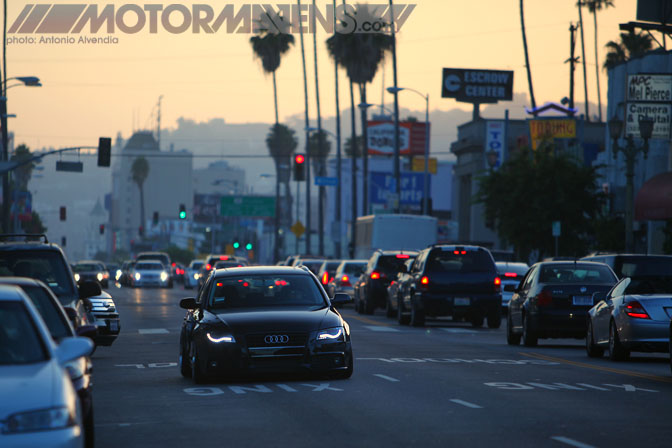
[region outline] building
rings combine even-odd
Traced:
[[[221,160],[209,164],[206,168],[193,170],[193,190],[195,194],[234,195],[242,194],[247,192],[245,170],[232,166],[227,161]]]
[[[141,227],[148,230],[152,226],[154,214],[157,213],[160,220],[177,218],[181,204],[185,205],[189,218],[193,205],[193,154],[186,150],[176,151],[161,151],[151,132],[140,131],[133,134],[124,146],[118,141],[113,153],[111,206],[109,226],[111,230],[109,244],[113,251],[118,249],[131,250],[132,243],[139,241]],[[138,157],[145,157],[149,165],[148,176],[143,184],[144,196],[144,223],[140,220],[140,191],[138,185],[134,182],[131,169],[134,162]]]
[[[89,214],[90,218],[86,230],[84,256],[85,259],[94,259],[99,252],[106,252],[106,241],[105,234],[107,230],[108,214],[105,210],[100,200],[97,200],[95,205]]]

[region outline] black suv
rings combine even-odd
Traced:
[[[489,328],[499,328],[501,324],[501,280],[498,276],[493,257],[487,249],[476,246],[435,245],[421,251],[399,286],[398,316],[401,324],[410,323],[414,326],[423,326],[427,317],[452,316],[454,320],[468,319],[475,327],[481,327],[486,316]]]
[[[672,256],[662,255],[624,254],[602,254],[598,255],[583,257],[582,260],[587,261],[598,262],[606,264],[615,272],[619,279],[626,277],[632,277],[645,274],[652,270],[656,271],[660,270],[660,266],[666,266],[672,273]]]
[[[376,308],[385,308],[387,301],[387,288],[391,281],[395,279],[398,273],[405,270],[404,263],[418,255],[418,251],[386,250],[377,250],[370,258],[364,271],[358,280],[354,287],[354,294],[355,308],[358,313],[369,314],[373,314]]]

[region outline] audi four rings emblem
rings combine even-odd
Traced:
[[[289,342],[289,336],[285,335],[266,335],[264,339],[265,343],[270,344],[280,344]]]

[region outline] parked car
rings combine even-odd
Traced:
[[[198,286],[198,283],[200,275],[200,271],[206,261],[200,260],[192,260],[189,265],[185,270],[184,279],[184,288],[189,289]]]
[[[326,291],[328,283],[334,280],[336,270],[341,263],[342,260],[325,260],[320,267],[316,275],[321,282]]]
[[[104,288],[109,288],[109,274],[103,262],[92,260],[84,260],[75,264],[73,269],[75,281],[78,283],[85,281],[90,281],[97,282]]]
[[[502,295],[502,311],[506,313],[511,298],[518,285],[529,269],[529,267],[526,263],[518,262],[504,262],[496,261],[496,266],[499,278],[501,279]]]
[[[362,273],[367,264],[367,260],[343,260],[336,269],[333,280],[327,285],[327,291],[330,297],[334,297],[336,293],[344,293],[352,297],[354,296],[354,288],[353,286]]]
[[[588,311],[594,305],[593,294],[597,292],[607,293],[618,280],[610,267],[602,263],[582,261],[569,262],[563,261],[539,262],[532,266],[515,292],[509,304],[507,319],[507,342],[512,345],[520,344],[521,336],[526,346],[536,346],[539,338],[573,338],[582,339],[586,335]]]
[[[134,288],[152,286],[168,288],[172,287],[171,279],[169,271],[169,268],[159,261],[151,260],[145,261],[137,261],[131,272],[130,284]]]
[[[391,250],[377,250],[370,258],[364,271],[360,276],[354,287],[354,298],[355,308],[358,313],[372,314],[376,308],[381,308],[385,307],[387,296],[387,287],[400,270],[405,269],[404,264],[408,259],[415,258],[419,252],[415,251]]]
[[[170,256],[165,252],[142,252],[137,255],[135,259],[136,263],[142,261],[152,261],[152,260],[161,262],[164,266],[166,271],[169,277],[168,282],[168,287],[172,289],[174,280],[172,272],[173,264],[171,261]]]
[[[623,254],[622,254],[599,254],[585,257],[581,260],[605,263],[615,272],[619,279],[626,277],[630,277],[651,272],[657,272],[661,269],[665,269],[669,272],[672,272],[672,256],[662,255]]]
[[[467,319],[475,327],[481,327],[486,317],[489,328],[499,328],[501,321],[501,280],[498,276],[493,258],[488,250],[479,246],[457,245],[435,245],[421,251],[411,267],[409,275],[405,277],[399,286],[401,299],[398,305],[398,318],[402,324],[409,324],[423,327],[426,317],[452,316],[453,320]]]
[[[627,277],[622,279],[607,293],[595,293],[594,298],[597,303],[588,311],[589,318],[586,336],[586,346],[587,354],[592,357],[601,357],[607,348],[609,352],[609,359],[617,361],[627,359],[632,351],[643,352],[658,352],[667,353],[669,349],[669,328],[672,315],[672,271],[661,269],[657,271],[648,271],[631,278]]]
[[[88,357],[93,349],[93,344],[88,338],[65,336],[57,343],[52,337],[46,325],[31,301],[21,289],[15,286],[0,285],[0,397],[0,420],[3,424],[0,433],[0,446],[14,446],[35,447],[50,446],[77,447],[83,445],[85,431],[81,404],[71,379],[66,370],[80,359]]]
[[[183,299],[179,305],[188,311],[182,325],[179,350],[179,363],[181,374],[199,383],[216,376],[244,376],[266,372],[311,372],[349,378],[353,372],[353,358],[349,326],[333,306],[351,301],[347,295],[341,294],[329,300],[313,275],[302,269],[282,267],[245,267],[231,270],[216,270],[207,280],[198,298]]]

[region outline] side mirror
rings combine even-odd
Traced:
[[[331,304],[335,306],[339,306],[348,304],[353,302],[353,300],[348,294],[342,293],[336,293],[334,297],[332,298],[331,299]]]
[[[94,344],[92,340],[88,338],[76,337],[69,337],[62,340],[56,349],[57,358],[60,364],[63,365],[78,358],[86,356],[90,356],[94,349]]]
[[[180,301],[179,306],[184,309],[191,310],[197,309],[198,305],[195,298],[185,298]]]
[[[79,295],[80,299],[86,299],[90,297],[98,296],[102,294],[102,290],[98,282],[86,281],[79,284]]]
[[[83,325],[85,326],[77,327],[76,332],[77,336],[91,338],[89,339],[93,339],[98,335],[98,331],[96,326],[92,325]]]
[[[605,292],[596,292],[592,294],[593,304],[595,304],[606,299],[607,293]]]

